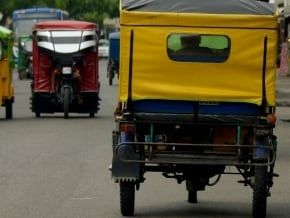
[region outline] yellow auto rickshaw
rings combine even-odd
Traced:
[[[12,52],[13,39],[12,35],[12,31],[11,31],[5,27],[1,26],[0,27],[0,102],[2,107],[3,105],[6,109],[6,119],[12,119],[13,113],[12,105],[14,101],[14,90],[12,82],[13,59]]]
[[[135,192],[145,180],[145,174],[149,172],[159,172],[167,178],[176,179],[179,184],[185,182],[189,203],[197,203],[197,192],[205,190],[209,186],[217,184],[222,176],[235,174],[240,175],[243,185],[253,188],[252,213],[254,218],[266,217],[267,200],[275,177],[274,168],[276,157],[276,136],[272,133],[275,126],[275,78],[279,28],[277,14],[273,5],[265,2],[250,0],[214,0],[193,1],[189,0],[129,0],[120,0],[120,44],[119,95],[115,116],[117,127],[113,132],[113,146],[112,177],[120,186],[120,199],[121,213],[126,216],[134,215],[134,206]]]

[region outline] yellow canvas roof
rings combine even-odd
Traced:
[[[132,9],[128,10],[129,4],[121,9],[121,27],[120,74],[119,101],[124,102],[128,100],[129,90],[133,100],[152,99],[207,101],[244,102],[260,105],[264,97],[269,105],[275,105],[275,83],[278,25],[277,16],[269,10],[263,14],[259,13],[238,14],[222,13],[213,14],[207,13],[166,11],[161,13],[151,10]],[[230,39],[230,54],[227,60],[221,63],[193,62],[178,62],[169,58],[167,50],[167,39],[171,33],[214,35],[224,35]],[[131,89],[127,88],[131,83]]]

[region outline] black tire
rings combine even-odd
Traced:
[[[13,117],[13,104],[12,106],[13,102],[10,100],[8,100],[5,104],[5,115],[6,119],[12,119]]]
[[[123,216],[133,216],[134,214],[135,195],[135,183],[133,182],[120,182],[120,204],[121,212]]]
[[[40,112],[35,112],[35,115],[38,119],[40,116]]]
[[[188,191],[188,203],[197,203],[197,191]]]
[[[109,85],[112,85],[113,83],[114,73],[110,71],[109,74]]]
[[[21,80],[25,79],[25,76],[23,72],[22,71],[18,71],[18,76],[20,81]]]
[[[267,166],[255,166],[254,186],[253,187],[253,203],[252,214],[253,218],[264,218],[266,217],[267,205],[267,197],[268,193],[267,184]]]
[[[89,117],[91,118],[95,117],[95,113],[94,112],[90,112],[92,113],[89,113]]]
[[[68,119],[69,115],[69,111],[70,99],[70,91],[69,87],[65,87],[64,90],[64,97],[63,102],[64,118],[67,119]]]
[[[29,71],[28,75],[29,73],[29,78],[33,79],[33,65],[32,61],[29,61]]]

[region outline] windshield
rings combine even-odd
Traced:
[[[19,36],[26,35],[31,35],[32,33],[32,27],[35,23],[43,21],[54,20],[58,20],[55,18],[37,18],[39,19],[34,18],[36,19],[31,19],[19,20],[15,21],[14,26],[14,36],[16,40]]]

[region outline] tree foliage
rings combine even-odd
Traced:
[[[84,20],[93,22],[97,23],[102,26],[104,18],[109,17],[115,17],[119,16],[118,6],[120,0],[0,0],[0,4],[1,6],[0,11],[3,15],[3,19],[0,23],[3,26],[11,15],[13,10],[34,7],[45,7],[59,8],[65,10],[69,12],[71,18],[79,20]]]

